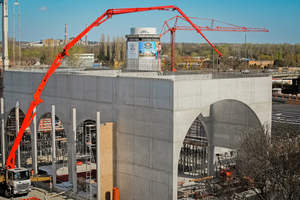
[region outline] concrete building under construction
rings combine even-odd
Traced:
[[[192,175],[199,177],[214,175],[214,163],[215,151],[216,147],[232,148],[245,129],[254,128],[271,121],[271,77],[248,77],[248,75],[220,74],[206,74],[171,72],[104,70],[80,71],[67,72],[58,70],[50,79],[42,94],[43,103],[37,110],[36,122],[32,123],[27,133],[38,132],[38,138],[31,133],[26,140],[31,140],[31,144],[26,148],[21,147],[21,160],[25,165],[28,160],[25,155],[32,160],[32,167],[45,165],[46,150],[52,151],[50,145],[41,142],[47,140],[47,120],[42,122],[40,120],[50,118],[47,114],[51,114],[53,105],[55,110],[57,133],[56,141],[58,150],[63,151],[60,155],[61,164],[56,171],[57,177],[79,190],[80,181],[74,181],[83,177],[92,179],[96,168],[95,164],[87,166],[83,164],[94,163],[97,152],[91,149],[96,146],[95,133],[97,117],[96,111],[100,111],[102,128],[107,127],[106,131],[101,131],[100,145],[101,169],[101,195],[104,199],[112,191],[112,187],[118,187],[120,191],[120,199],[128,200],[149,199],[177,199],[178,174],[184,172],[184,168],[188,167]],[[4,75],[4,93],[5,123],[7,124],[13,116],[17,101],[21,112],[26,112],[32,99],[32,95],[44,76],[45,72],[15,71],[6,71]],[[183,153],[192,150],[197,151],[196,163],[184,162]],[[68,169],[68,176],[63,176],[59,169],[64,168]]]

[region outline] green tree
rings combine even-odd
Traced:
[[[277,51],[274,55],[274,66],[277,67],[283,67],[284,66],[284,62],[282,58],[282,54],[281,51]]]
[[[271,56],[263,54],[261,54],[258,56],[258,60],[271,60]]]
[[[82,64],[79,60],[80,55],[78,55],[84,53],[83,47],[81,46],[76,45],[72,47],[69,51],[69,56],[66,58],[66,62],[68,66],[80,67],[81,63]]]

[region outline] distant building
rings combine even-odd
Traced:
[[[65,42],[65,40],[59,39],[55,39],[51,38],[53,39],[43,39],[39,41],[35,42],[31,42],[24,45],[26,46],[41,47],[47,46],[51,47],[58,46],[64,46]],[[84,44],[86,43],[81,40],[80,40],[75,44],[78,45],[86,45]],[[74,37],[73,37],[69,39],[68,38],[67,43],[74,39]]]
[[[247,61],[247,66],[255,66],[253,65],[260,66],[262,68],[264,68],[268,66],[269,65],[273,66],[274,62],[274,60],[249,60],[251,61]]]

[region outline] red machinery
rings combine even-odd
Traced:
[[[264,28],[248,28],[235,25],[227,23],[212,19],[199,18],[193,17],[188,17],[188,19],[196,19],[207,20],[211,21],[211,25],[210,27],[206,26],[202,26],[194,25],[198,28],[197,29],[193,26],[179,26],[177,25],[178,19],[179,18],[185,21],[190,22],[184,18],[181,16],[176,16],[172,18],[164,22],[164,23],[163,27],[161,31],[160,38],[164,35],[170,31],[171,35],[171,63],[171,67],[170,71],[176,71],[175,68],[175,31],[178,30],[195,30],[202,35],[204,39],[212,46],[219,55],[220,58],[222,55],[208,40],[201,32],[202,31],[227,31],[246,32],[268,32],[268,30]],[[231,26],[229,27],[221,27],[217,26],[215,29],[213,25],[215,21],[224,24]],[[172,27],[167,23],[172,20],[175,19],[175,22],[173,27]]]
[[[173,6],[160,6],[156,7],[132,8],[109,9],[98,18],[82,32],[75,38],[69,43],[65,46],[62,52],[58,54],[37,89],[34,95],[34,101],[32,101],[21,126],[11,150],[6,163],[6,169],[15,169],[15,153],[19,145],[25,130],[30,124],[36,114],[33,110],[43,101],[40,97],[43,90],[47,82],[51,76],[60,65],[63,58],[69,55],[68,52],[70,48],[74,46],[77,42],[93,28],[100,25],[108,19],[112,18],[113,15],[117,15],[129,13],[148,11],[155,10],[178,11],[181,16],[195,28],[199,34],[201,34],[204,39],[218,52],[216,48],[206,39],[199,28],[177,7]]]

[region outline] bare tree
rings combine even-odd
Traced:
[[[118,35],[115,39],[115,37],[113,38],[114,48],[114,54],[113,56],[115,61],[117,61],[117,62],[121,60],[121,43],[120,38]]]
[[[272,137],[268,127],[263,129],[255,129],[251,131],[247,131],[242,137],[241,142],[236,149],[236,164],[233,170],[231,169],[234,173],[232,177],[226,179],[222,179],[220,182],[212,184],[212,183],[207,184],[207,188],[214,191],[214,196],[220,199],[245,199],[245,197],[251,193],[257,198],[265,200],[274,199],[299,199],[300,195],[300,141],[298,136],[295,131],[286,127],[282,135],[272,135]]]
[[[126,42],[124,37],[119,38],[121,39],[120,43],[121,41],[121,60],[125,61],[126,59]]]
[[[102,60],[106,60],[107,58],[107,41],[106,43],[104,34],[101,35],[100,44],[100,49],[99,53],[98,58]]]
[[[108,51],[108,60],[111,61],[113,60],[112,55],[112,43],[110,42],[110,38],[111,37],[107,36]]]

